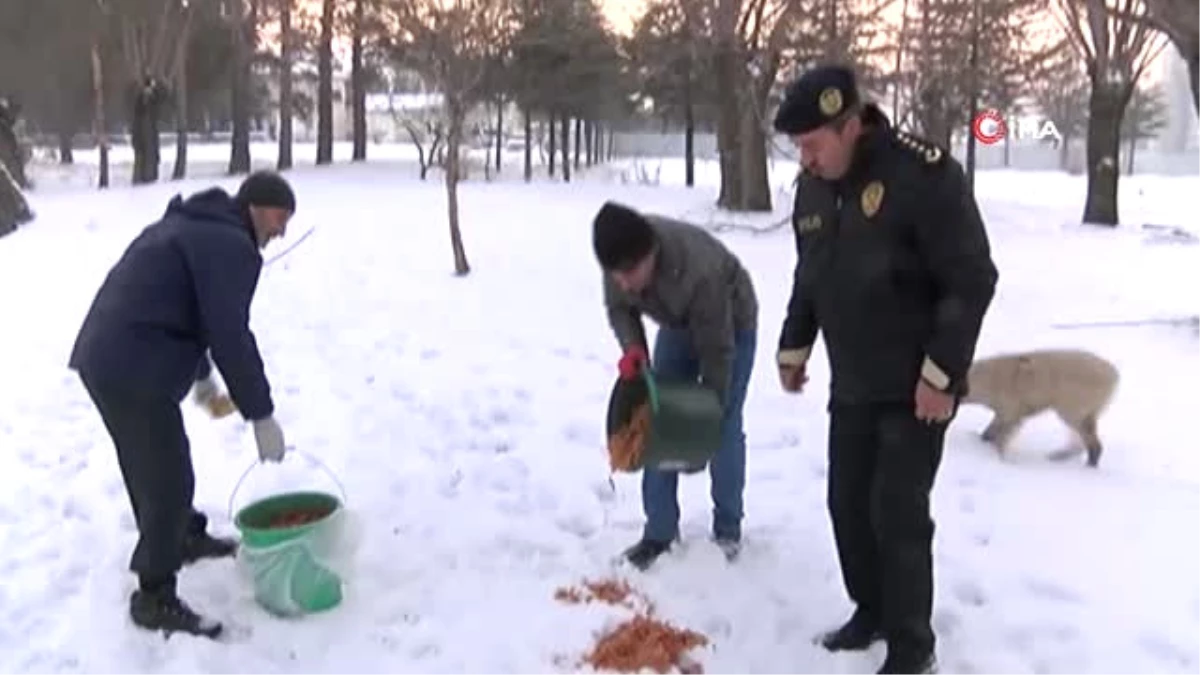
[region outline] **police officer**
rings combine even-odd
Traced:
[[[852,70],[829,64],[809,70],[789,86],[773,123],[777,132],[788,135],[802,156],[793,217],[799,259],[779,345],[778,368],[783,389],[799,393],[807,379],[806,366],[819,330],[823,335],[831,370],[828,503],[844,584],[856,608],[848,622],[820,638],[829,651],[865,649],[878,638],[887,641],[887,654],[880,673],[918,673],[936,670],[935,639],[931,624],[933,582],[931,546],[934,529],[928,500],[942,456],[945,431],[965,390],[967,372],[998,276],[982,220],[959,163],[941,148],[893,128],[877,105],[862,102]]]

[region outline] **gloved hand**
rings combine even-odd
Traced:
[[[286,451],[282,429],[272,415],[252,422],[260,461],[280,462],[284,457]]]
[[[618,363],[618,369],[621,380],[633,380],[640,376],[641,370],[648,364],[649,359],[645,349],[639,345],[635,345],[627,348]]]
[[[229,396],[219,390],[212,378],[205,378],[196,382],[193,389],[193,399],[196,404],[206,409],[211,417],[215,419],[221,419],[236,411],[236,407]]]

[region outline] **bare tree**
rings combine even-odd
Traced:
[[[100,44],[99,27],[94,27],[90,48],[90,59],[92,82],[94,111],[93,118],[93,131],[99,152],[98,189],[105,189],[109,187],[110,173],[109,145],[105,112],[105,98],[104,65]],[[107,17],[106,5],[101,0],[97,0],[97,5],[101,12],[101,19],[98,23],[101,27]]]
[[[803,8],[800,0],[716,0],[711,22],[713,39],[713,77],[716,88],[723,94],[717,109],[717,140],[721,180],[717,206],[734,211],[771,211],[772,205],[768,171],[766,110],[768,98],[775,85],[791,23]]]
[[[396,0],[390,4],[396,26],[400,27],[402,41],[398,46],[404,61],[423,74],[442,95],[447,123],[445,181],[450,232],[456,275],[467,275],[470,271],[461,232],[458,203],[458,185],[462,175],[461,158],[463,136],[467,112],[484,97],[485,75],[508,37],[512,17],[507,0]]]
[[[317,148],[316,164],[320,165],[332,163],[333,139],[333,54],[332,45],[335,29],[335,0],[322,0],[322,9],[320,23],[320,40],[318,54]]]
[[[228,169],[229,174],[248,174],[251,165],[250,142],[249,136],[250,128],[251,87],[253,74],[252,67],[257,40],[257,21],[259,0],[227,0],[229,23],[232,35],[233,57],[230,69],[231,79],[230,91],[232,127],[231,151]]]
[[[1195,112],[1200,113],[1200,3],[1195,0],[1146,0],[1138,13],[1130,14],[1119,8],[1109,8],[1114,14],[1140,22],[1164,34],[1175,46],[1187,65]]]
[[[1062,138],[1059,147],[1059,167],[1064,170],[1069,169],[1069,153],[1073,140],[1085,136],[1088,124],[1088,113],[1087,106],[1090,84],[1082,60],[1069,42],[1063,41],[1061,49],[1055,49],[1053,58],[1030,80],[1031,92],[1041,114],[1053,121]],[[1007,167],[1007,152],[1010,135],[1005,135]]]
[[[364,34],[366,30],[366,0],[354,0],[351,28],[351,93],[352,115],[352,161],[362,161],[366,159],[367,141],[366,97],[366,77],[364,71]]]
[[[280,12],[279,24],[280,28],[279,103],[279,122],[277,168],[281,170],[291,169],[293,162],[293,59],[295,36],[292,25],[293,0],[278,0]]]
[[[1083,57],[1091,84],[1086,153],[1088,188],[1082,222],[1114,226],[1119,223],[1118,198],[1120,132],[1123,116],[1139,80],[1148,66],[1165,46],[1161,36],[1142,22],[1134,19],[1143,6],[1141,0],[1117,0],[1116,12],[1110,11],[1105,0],[1057,0],[1063,25],[1074,46]]]
[[[172,60],[180,55],[175,46],[185,33],[191,13],[185,0],[162,0],[156,3],[145,0],[106,0],[107,9],[118,23],[122,46],[130,79],[129,95],[132,100],[131,138],[134,152],[133,184],[153,183],[158,180],[160,156],[159,126],[164,108],[170,99],[169,81],[176,69]]]
[[[1143,83],[1136,88],[1123,117],[1121,136],[1126,143],[1126,175],[1134,174],[1136,152],[1139,141],[1156,137],[1167,124],[1167,111],[1164,93],[1158,84],[1148,85]]]
[[[177,46],[178,53],[175,58],[175,71],[173,75],[173,83],[175,91],[174,101],[176,132],[176,153],[172,176],[172,180],[180,180],[186,177],[188,157],[188,100],[187,91],[188,85],[187,72],[190,30],[190,21],[185,26]]]

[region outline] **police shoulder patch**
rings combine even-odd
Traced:
[[[943,163],[947,154],[939,147],[930,142],[903,131],[897,131],[895,137],[897,144],[902,148],[917,156],[923,164],[936,165]]]

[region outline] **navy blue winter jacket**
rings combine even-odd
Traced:
[[[249,326],[249,310],[263,264],[248,216],[225,190],[213,188],[184,199],[178,195],[170,202],[162,218],[139,233],[110,272],[96,296],[77,337],[68,365],[94,383],[183,400],[195,380],[211,371],[205,351],[210,351],[235,403],[245,419],[256,420],[273,414],[273,403],[255,338]]]

